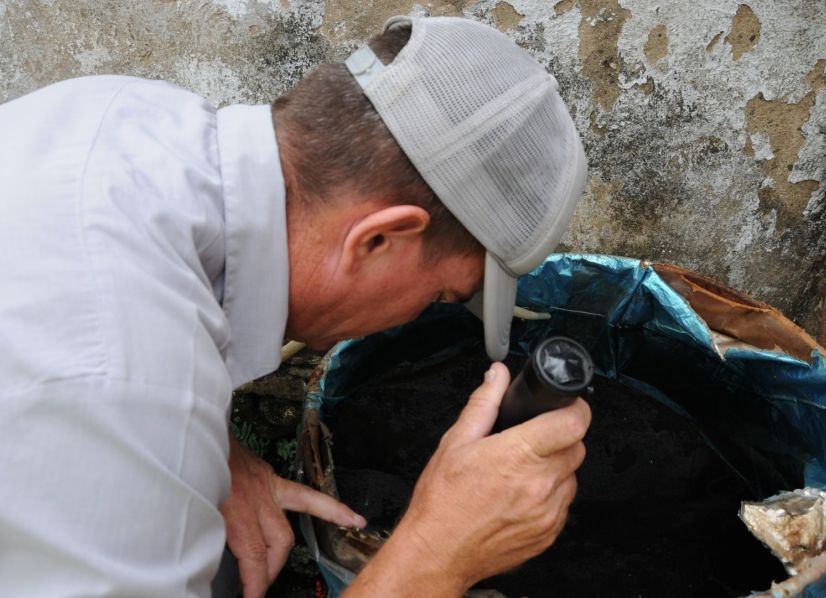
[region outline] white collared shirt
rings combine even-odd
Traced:
[[[229,492],[227,417],[232,387],[278,368],[288,305],[288,270],[284,186],[269,106],[232,106],[217,111],[201,98],[166,83],[114,76],[82,78],[59,83],[0,106],[0,531],[0,594],[7,596],[206,596],[224,546],[224,523],[216,507]]]

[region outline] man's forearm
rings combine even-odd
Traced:
[[[392,596],[396,598],[419,598],[423,596],[430,598],[455,598],[461,596],[472,583],[463,579],[451,568],[448,557],[442,554],[439,548],[430,543],[410,525],[403,520],[382,548],[360,573],[343,595],[343,598],[383,597]]]

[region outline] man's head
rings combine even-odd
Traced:
[[[585,161],[579,138],[557,92],[555,81],[543,68],[500,32],[472,21],[451,18],[393,19],[387,23],[384,34],[347,59],[350,79],[342,78],[341,66],[328,65],[311,75],[286,98],[274,104],[276,128],[284,157],[289,206],[291,195],[305,208],[342,207],[344,197],[361,206],[406,206],[410,209],[394,213],[405,216],[370,241],[380,248],[384,241],[424,242],[416,249],[431,269],[448,257],[466,257],[468,262],[458,264],[471,270],[480,269],[483,245],[485,254],[483,307],[487,349],[491,358],[500,359],[507,353],[508,335],[515,296],[516,276],[532,270],[551,252],[567,226],[585,179]],[[357,224],[372,213],[349,206],[348,230],[357,230]],[[462,280],[462,294],[480,284]],[[347,248],[346,236],[336,240],[341,248]],[[383,250],[385,257],[404,254]],[[396,276],[406,277],[409,272],[398,269]]]
[[[343,62],[320,65],[300,82],[292,91],[273,102],[273,112],[286,178],[288,199],[303,209],[333,209],[345,202],[372,201],[388,205],[410,204],[422,207],[430,216],[429,225],[423,233],[425,241],[424,259],[428,262],[456,254],[471,255],[482,251],[482,247],[443,204],[413,166]],[[410,38],[410,29],[397,28],[384,32],[370,40],[369,45],[384,62],[391,63]]]

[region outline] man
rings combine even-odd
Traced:
[[[282,510],[306,511],[344,526],[363,526],[365,520],[337,501],[275,476],[270,468],[226,437],[231,388],[277,368],[284,335],[317,348],[409,321],[434,300],[465,301],[481,289],[487,350],[493,359],[505,357],[517,275],[532,269],[551,251],[564,230],[585,180],[583,151],[551,76],[499,32],[464,19],[394,19],[389,22],[384,33],[341,65],[324,65],[271,107],[233,106],[217,111],[198,97],[166,84],[121,77],[85,78],[57,84],[0,107],[0,182],[0,251],[5,281],[0,306],[0,440],[0,574],[5,592],[16,596],[207,595],[225,540],[238,558],[245,596],[262,596],[284,562],[294,538]],[[489,436],[508,377],[507,369],[495,362],[424,472],[403,521],[347,593],[356,596],[457,596],[478,580],[511,567],[549,546],[561,530],[574,490],[590,413],[583,402]]]

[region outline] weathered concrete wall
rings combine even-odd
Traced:
[[[716,277],[773,304],[817,335],[821,331],[826,293],[826,15],[822,0],[725,0],[686,2],[679,0],[433,0],[425,5],[414,2],[289,0],[145,0],[137,2],[88,0],[0,0],[0,101],[11,99],[48,83],[72,76],[99,73],[123,73],[171,80],[218,103],[270,101],[320,61],[341,59],[396,12],[463,15],[499,26],[557,75],[585,142],[591,165],[589,185],[564,243],[566,249],[627,255],[675,262]]]

